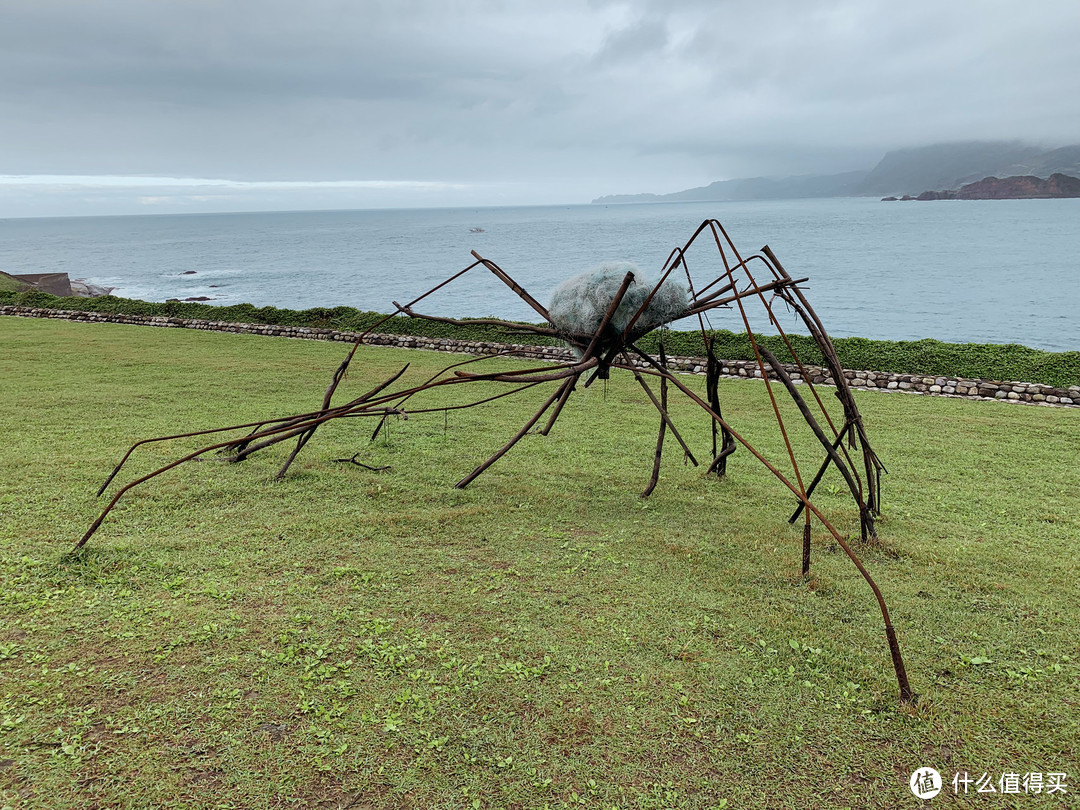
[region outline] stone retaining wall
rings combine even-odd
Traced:
[[[1080,407],[1080,386],[1057,388],[1040,384],[866,371],[845,370],[845,376],[853,388],[880,390],[1048,406]],[[358,333],[306,327],[214,322],[206,320],[158,316],[147,316],[59,310],[14,306],[0,306],[0,315],[59,319],[96,323],[127,324],[309,339],[354,342]],[[511,351],[516,355],[555,362],[566,360],[571,356],[569,350],[561,347],[494,343],[408,335],[370,334],[363,340],[366,344],[480,355]],[[722,374],[728,377],[761,378],[761,373],[754,361],[722,361]],[[668,359],[671,369],[692,373],[704,373],[705,359],[675,356]],[[814,366],[803,367],[814,384],[832,385],[834,381],[826,369]],[[789,364],[786,368],[794,381],[801,381],[804,377],[797,367]]]

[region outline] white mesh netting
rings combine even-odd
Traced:
[[[634,264],[627,262],[610,262],[561,283],[552,294],[549,313],[552,322],[558,330],[569,335],[592,335],[600,325],[627,272],[633,272],[635,277],[612,318],[611,325],[616,332],[621,333],[652,291],[654,284],[646,279]],[[686,286],[669,277],[653,297],[646,309],[634,324],[630,340],[679,317],[687,309],[688,293]]]

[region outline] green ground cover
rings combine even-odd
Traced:
[[[550,437],[530,436],[464,492],[451,485],[515,432],[545,394],[538,389],[473,410],[392,422],[389,434],[369,446],[370,420],[330,425],[314,439],[284,482],[272,481],[285,450],[238,465],[189,464],[131,493],[80,554],[67,553],[102,505],[92,494],[127,445],[138,438],[306,410],[316,404],[344,349],[340,344],[0,317],[0,808],[307,807],[888,808],[918,805],[906,783],[916,767],[983,775],[1065,772],[1069,794],[938,796],[948,806],[1068,807],[1080,791],[1080,661],[1075,632],[1080,620],[1080,411],[863,392],[855,397],[887,468],[879,543],[858,549],[888,599],[919,704],[899,706],[877,608],[864,581],[824,533],[815,532],[814,576],[799,578],[800,530],[785,523],[794,501],[744,450],[731,458],[727,480],[708,480],[669,449],[658,489],[647,502],[637,497],[648,478],[658,419],[631,378],[622,375],[575,394]],[[760,382],[721,381],[724,415],[773,458],[783,458]],[[446,355],[364,347],[344,392],[361,392],[409,362],[409,379],[421,379],[455,359]],[[818,503],[844,533],[856,532],[856,514],[830,477]],[[672,416],[704,456],[709,434],[701,413],[673,397]],[[144,473],[196,445],[181,439],[148,449],[131,470]],[[796,451],[810,470],[821,455],[810,436],[795,430]],[[335,461],[358,451],[383,474]],[[460,400],[460,389],[431,395],[441,405]]]
[[[13,295],[26,291],[29,285],[13,277],[9,274],[0,271],[0,293],[10,293]]]

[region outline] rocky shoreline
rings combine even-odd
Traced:
[[[1080,407],[1080,385],[1061,388],[1034,383],[892,373],[863,370],[845,370],[845,377],[852,388],[1056,407]],[[30,317],[88,322],[193,329],[244,334],[346,342],[355,342],[359,333],[307,327],[218,322],[198,319],[72,311],[4,305],[0,307],[0,316]],[[509,348],[516,350],[520,356],[557,362],[570,358],[569,350],[561,347],[495,343],[409,335],[371,334],[364,339],[364,344],[478,355],[504,352]],[[814,384],[831,385],[836,383],[825,368],[804,365],[801,370],[793,364],[784,364],[794,382],[802,382],[805,374]],[[722,361],[722,376],[733,378],[761,378],[761,372],[754,361]],[[682,372],[704,374],[705,358],[673,356],[668,358],[671,369]]]
[[[60,297],[96,297],[109,295],[115,288],[97,285],[81,278],[70,279],[67,272],[24,274],[12,274],[0,271],[0,284],[4,289],[27,290],[35,290]]]

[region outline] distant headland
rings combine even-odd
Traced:
[[[892,201],[979,200],[1028,199],[1080,198],[1080,178],[1056,173],[1045,179],[1030,175],[999,178],[991,176],[979,181],[967,184],[958,189],[938,191],[925,191],[915,196],[905,195],[899,198],[893,196],[885,197],[882,201]]]
[[[1077,196],[1073,193],[1033,192],[1039,182],[1056,189],[1070,187],[1068,183],[1080,183],[1080,144],[1050,149],[1012,141],[994,141],[939,144],[888,152],[874,168],[833,174],[812,174],[777,178],[761,177],[717,181],[706,186],[664,194],[623,194],[603,196],[593,200],[594,204],[792,199],[856,196],[921,199],[926,189],[957,189],[957,194],[970,185],[989,184],[973,193],[1006,194],[1011,196],[965,197],[928,197],[924,199],[994,199],[1038,197]],[[991,189],[990,179],[999,184]]]

